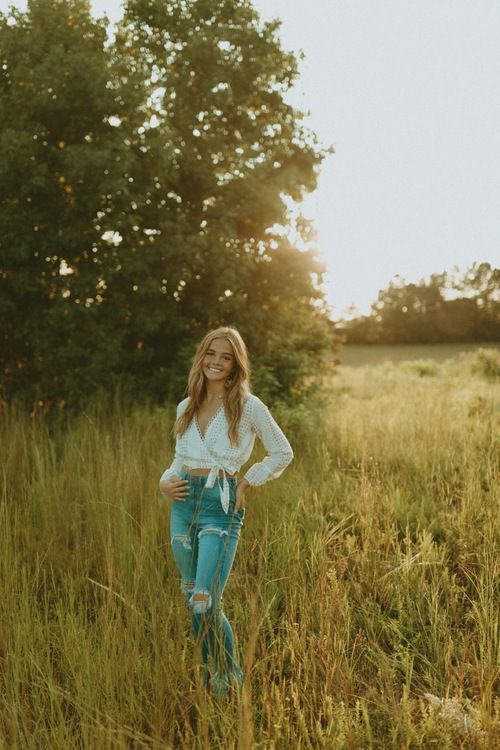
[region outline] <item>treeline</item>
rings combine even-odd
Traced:
[[[309,223],[298,219],[291,228],[290,205],[316,186],[318,168],[326,152],[301,122],[302,114],[286,103],[284,96],[297,77],[297,60],[280,47],[277,22],[264,23],[247,0],[128,0],[115,35],[109,37],[109,20],[92,18],[87,0],[31,0],[26,13],[13,8],[0,16],[0,400],[80,405],[98,390],[119,386],[132,398],[179,398],[195,345],[208,328],[222,324],[236,325],[247,340],[254,364],[254,383],[266,397],[297,395],[331,349],[335,340],[321,289],[323,266],[316,260]],[[285,237],[296,235],[301,248]]]
[[[492,268],[489,263],[476,263],[464,272],[434,274],[418,283],[409,283],[397,276],[386,289],[379,292],[377,300],[371,305],[371,314],[339,322],[337,329],[345,338],[346,343],[367,344],[402,344],[489,341],[500,341],[500,269]]]

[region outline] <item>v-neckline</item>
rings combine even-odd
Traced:
[[[204,434],[202,434],[198,421],[196,413],[194,415],[194,419],[197,430],[202,441],[204,442],[209,427],[212,422],[224,406],[222,402],[220,405],[210,418],[205,426]]]

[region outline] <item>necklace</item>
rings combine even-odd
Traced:
[[[224,396],[216,396],[210,400],[209,401],[207,397],[207,404],[210,404],[217,400],[220,400],[224,398]]]

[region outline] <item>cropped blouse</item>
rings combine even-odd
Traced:
[[[261,485],[271,479],[279,477],[293,458],[293,451],[286,437],[272,416],[267,406],[256,396],[251,394],[245,402],[239,427],[239,445],[232,445],[228,433],[229,427],[223,403],[210,419],[202,436],[195,416],[182,436],[176,436],[175,456],[171,465],[163,472],[160,481],[168,479],[177,473],[182,467],[211,469],[206,484],[208,488],[213,487],[217,478],[219,484],[222,507],[227,514],[229,506],[229,485],[226,478],[226,472],[234,475],[252,454],[256,435],[260,438],[266,450],[267,454],[263,460],[255,463],[249,468],[244,477],[250,485]],[[177,405],[177,417],[183,413],[189,401],[189,396]]]

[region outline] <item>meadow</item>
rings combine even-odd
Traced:
[[[118,397],[112,404],[94,405],[76,419],[48,421],[12,408],[0,412],[2,458],[0,646],[0,748],[53,750],[192,749],[340,750],[491,749],[500,743],[498,592],[499,502],[496,444],[499,412],[498,355],[491,350],[441,362],[429,359],[341,368],[324,382],[324,392],[306,406],[275,410],[295,449],[295,459],[280,479],[251,491],[237,559],[224,596],[224,605],[237,633],[246,676],[241,696],[224,703],[201,688],[187,612],[168,543],[168,504],[159,506],[158,477],[171,459],[173,408],[131,408]]]
[[[389,362],[396,363],[418,359],[433,360],[441,363],[449,359],[458,359],[463,356],[475,352],[479,349],[484,348],[490,350],[500,351],[500,342],[485,342],[481,344],[475,343],[451,343],[429,344],[385,345],[372,345],[352,344],[344,346],[341,351],[340,360],[343,365],[354,367]]]

